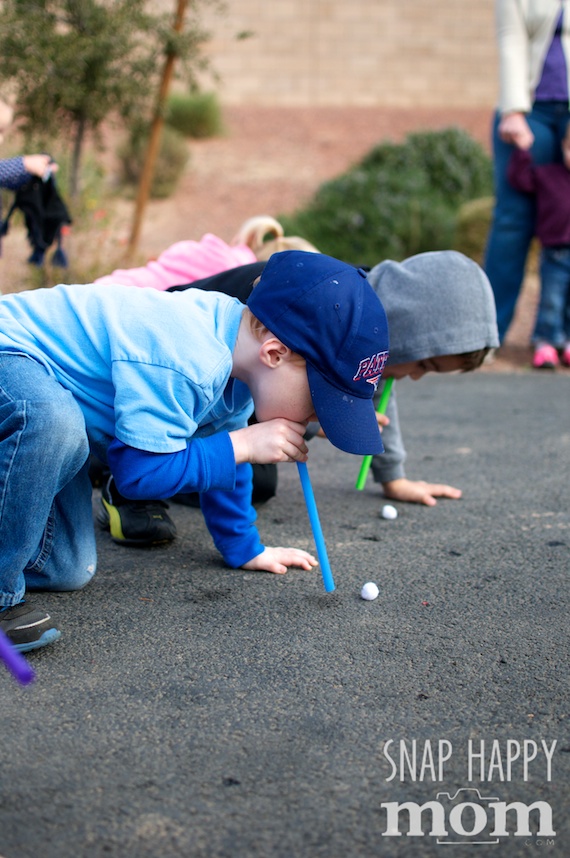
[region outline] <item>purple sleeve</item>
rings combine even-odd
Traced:
[[[23,157],[19,156],[14,158],[0,160],[0,186],[11,190],[15,190],[25,183],[31,178],[31,174],[26,171],[24,167]]]

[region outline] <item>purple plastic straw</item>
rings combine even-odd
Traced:
[[[24,657],[15,648],[5,634],[0,629],[0,660],[2,660],[9,671],[20,684],[27,685],[35,679],[35,673]]]

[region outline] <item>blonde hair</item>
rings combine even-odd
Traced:
[[[270,333],[269,329],[251,312],[247,306],[246,306],[243,312],[243,317],[250,331],[259,342],[263,342],[264,340]]]
[[[289,237],[285,236],[282,225],[271,216],[263,215],[250,218],[244,222],[232,240],[232,245],[242,244],[248,246],[253,252],[259,261],[266,261],[273,253],[285,250],[299,250],[318,253],[318,249],[308,241],[300,237],[293,236]]]
[[[243,317],[253,336],[261,343],[269,336],[274,336],[274,335],[267,326],[258,319],[246,306],[243,312]],[[306,363],[305,359],[299,354],[291,350],[290,360],[296,363],[302,364]]]

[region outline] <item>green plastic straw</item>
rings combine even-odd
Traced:
[[[362,490],[364,488],[373,457],[369,455],[363,458],[359,474],[356,483],[356,490]],[[390,395],[394,379],[391,377],[386,380],[382,391],[377,409],[378,413],[383,414],[385,413]]]

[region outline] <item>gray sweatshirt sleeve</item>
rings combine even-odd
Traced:
[[[393,386],[385,415],[390,418],[390,424],[382,429],[382,434],[384,453],[373,456],[371,467],[374,482],[383,483],[405,477],[404,463],[406,458],[406,454],[400,429],[395,386]],[[376,405],[379,397],[380,389],[375,396]]]

